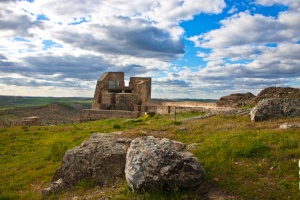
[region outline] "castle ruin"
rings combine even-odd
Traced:
[[[147,112],[149,113],[166,114],[180,112],[195,111],[202,112],[214,109],[215,105],[214,103],[205,103],[205,105],[200,102],[151,102],[151,78],[147,77],[130,77],[129,85],[125,87],[124,76],[124,72],[106,72],[98,79],[95,90],[94,97],[91,109],[82,110],[80,114],[80,121],[90,121],[111,118],[137,118]]]
[[[95,91],[93,104],[92,105],[92,109],[101,110],[121,110],[134,111],[134,105],[142,105],[151,102],[151,78],[134,77],[130,77],[129,86],[125,86],[124,77],[124,72],[106,72],[98,79]]]
[[[135,118],[140,116],[140,111],[137,106],[145,105],[151,102],[151,78],[137,77],[130,77],[129,86],[125,86],[124,76],[124,72],[105,72],[98,80],[96,85],[92,107],[92,109],[86,110],[81,110],[81,121],[87,121],[94,120],[117,117],[131,118]]]

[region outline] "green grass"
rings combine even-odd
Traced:
[[[8,109],[20,107],[40,106],[41,106],[53,103],[59,103],[71,106],[72,104],[77,103],[90,106],[92,103],[93,99],[89,98],[85,98],[67,97],[36,97],[8,96],[1,96],[0,94],[0,109]]]
[[[41,190],[49,186],[56,169],[61,166],[61,160],[66,150],[81,144],[85,140],[94,132],[102,132],[106,133],[122,130],[127,137],[134,137],[152,134],[158,137],[166,137],[178,140],[188,144],[197,143],[201,144],[193,152],[207,171],[207,182],[220,189],[228,192],[239,199],[299,199],[299,173],[298,160],[300,156],[300,129],[279,130],[279,125],[285,122],[298,122],[300,118],[286,119],[278,119],[266,122],[253,123],[246,117],[235,117],[217,116],[208,119],[174,122],[174,115],[156,115],[152,117],[146,116],[136,119],[110,119],[71,125],[49,126],[20,126],[0,129],[0,199],[41,199]],[[117,184],[115,189],[109,187],[95,189],[93,184],[84,179],[76,185],[73,189],[65,191],[53,198],[65,199],[71,196],[77,196],[94,194],[96,200],[105,194],[113,199],[197,199],[197,192],[175,191],[169,192],[159,191],[155,193],[136,194],[132,192],[124,180]],[[178,113],[178,119],[188,118],[202,113]],[[180,131],[180,127],[185,127],[184,131]]]

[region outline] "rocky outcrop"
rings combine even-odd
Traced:
[[[98,185],[104,185],[109,182],[114,182],[119,179],[124,177],[124,173],[126,158],[126,153],[132,139],[124,138],[120,138],[119,133],[104,134],[98,133],[94,133],[89,139],[85,141],[79,146],[67,151],[63,158],[62,162],[62,166],[56,172],[52,180],[52,182],[55,188],[48,188],[44,190],[43,194],[49,194],[52,192],[56,192],[58,187],[59,189],[63,188],[70,187],[82,180],[87,180],[94,183]],[[61,180],[58,182],[63,184],[63,186],[58,186],[57,181]]]
[[[221,97],[216,103],[218,107],[237,107],[241,106],[250,105],[255,97],[256,96],[249,92],[245,93],[242,93],[232,94],[228,96]]]
[[[138,138],[133,140],[127,153],[125,172],[126,179],[131,188],[135,191],[139,192],[144,190],[149,191],[157,189],[192,188],[199,186],[204,182],[205,175],[205,171],[200,164],[197,158],[190,152],[186,151],[185,146],[183,143],[171,140],[165,138],[161,139],[149,136]]]
[[[262,90],[256,97],[253,101],[254,101],[254,104],[258,103],[260,100],[268,98],[283,98],[296,99],[300,99],[300,89],[298,88],[294,88],[286,87],[288,88],[276,87],[270,87]]]
[[[42,191],[43,199],[47,199],[52,194],[73,186],[83,180],[96,185],[105,185],[108,183],[114,183],[126,177],[127,182],[134,191],[141,191],[145,190],[150,191],[156,189],[173,189],[184,188],[189,189],[194,188],[203,184],[205,179],[205,171],[200,164],[197,158],[191,153],[186,150],[183,143],[171,140],[165,138],[161,139],[151,136],[143,137],[135,139],[121,138],[120,133],[103,134],[99,133],[95,133],[89,139],[85,141],[79,146],[67,151],[63,158],[61,167],[56,172],[52,180],[51,186]]]
[[[221,97],[216,103],[218,107],[230,107],[249,106],[256,105],[259,101],[263,99],[274,98],[296,99],[300,99],[300,89],[298,88],[292,88],[288,87],[284,88],[278,87],[270,87],[264,89],[256,96],[251,93],[247,92],[248,93],[240,93],[232,94],[228,96]]]
[[[298,123],[283,123],[285,124],[281,124],[279,128],[282,129],[287,129],[300,128],[300,123],[296,124]]]
[[[281,117],[291,117],[300,116],[300,99],[287,99],[271,98],[269,99],[264,99],[258,102],[258,104],[251,110],[250,115],[251,121],[260,121]]]

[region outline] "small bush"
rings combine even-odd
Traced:
[[[94,187],[96,185],[96,181],[95,180],[91,180],[83,179],[79,181],[78,181],[76,185],[76,188],[79,189],[86,189]]]
[[[50,148],[50,151],[49,158],[54,160],[55,161],[59,161],[63,156],[68,148],[69,145],[68,142],[61,140],[53,142]]]
[[[19,196],[18,196],[11,194],[8,195],[4,194],[0,194],[0,200],[11,200],[20,199]]]
[[[171,124],[175,125],[179,125],[183,123],[179,121],[172,121]]]
[[[143,121],[148,121],[150,119],[150,115],[146,114],[148,115],[144,115],[142,118]]]
[[[143,122],[143,119],[141,118],[139,118],[131,121],[134,123]]]
[[[258,140],[254,140],[247,145],[238,150],[237,155],[238,156],[251,158],[254,157],[263,157],[265,154],[269,149],[269,147],[262,141]]]
[[[113,127],[115,129],[120,129],[122,127],[118,124],[114,124]]]

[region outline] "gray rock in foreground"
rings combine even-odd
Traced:
[[[300,116],[300,99],[286,99],[274,98],[270,98],[268,99],[264,99],[258,102],[258,104],[251,110],[250,115],[251,121],[262,121],[274,118],[283,117],[293,117]]]
[[[157,189],[162,189],[193,188],[199,186],[204,182],[205,176],[205,171],[200,164],[197,158],[190,152],[186,151],[185,146],[183,143],[163,138],[164,139],[155,138],[152,136],[138,138],[133,140],[128,150],[126,159],[125,174],[127,182],[133,190],[138,192],[145,191],[149,191]]]
[[[51,187],[44,190],[43,192],[44,196],[52,193],[64,188],[70,187],[82,180],[93,181],[93,183],[100,185],[104,185],[109,182],[114,182],[120,179],[124,178],[124,172],[126,160],[126,153],[132,139],[122,138],[116,133],[105,134],[95,133],[88,139],[79,146],[67,151],[64,156],[62,162],[62,166],[56,172],[52,180]]]

